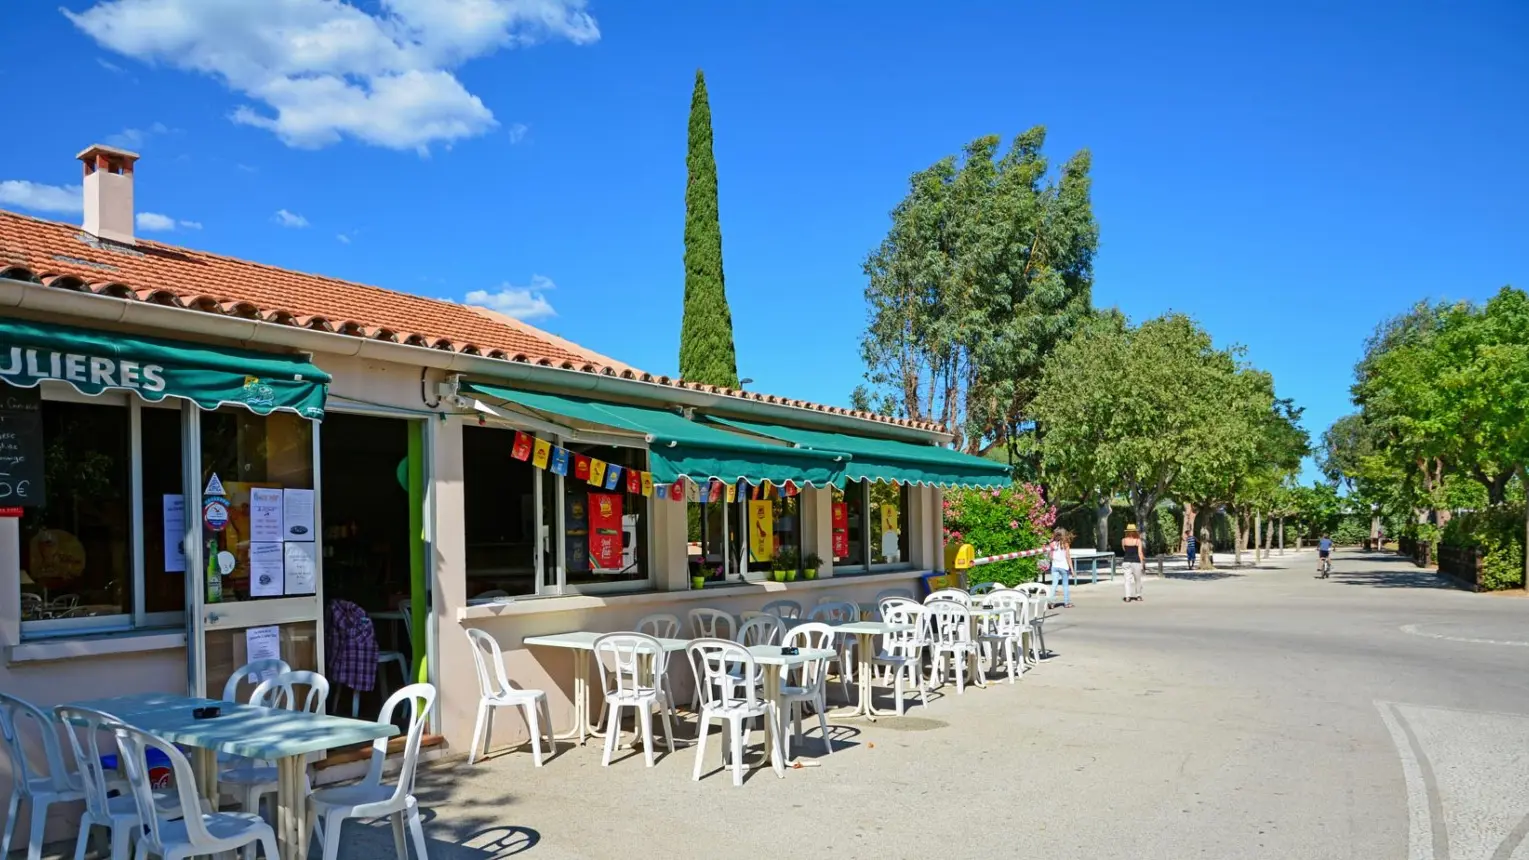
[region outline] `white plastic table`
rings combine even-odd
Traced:
[[[873,695],[874,661],[876,654],[874,638],[895,632],[902,632],[913,629],[911,625],[895,625],[882,621],[856,621],[830,624],[836,631],[856,636],[857,666],[857,700],[852,710],[836,712],[836,716],[862,716],[873,722],[877,716],[897,715],[895,711],[877,711],[874,705]]]
[[[593,631],[576,631],[564,633],[527,637],[522,640],[523,645],[567,649],[576,652],[574,658],[574,725],[566,732],[555,737],[561,740],[577,740],[582,746],[590,736],[603,737],[603,730],[590,723],[591,699],[589,681],[589,669],[595,641],[607,634]],[[689,644],[688,640],[660,638],[658,642],[665,651],[671,653],[684,650]]]
[[[1086,562],[1090,568],[1091,576],[1091,582],[1096,585],[1099,562],[1107,559],[1109,563],[1109,573],[1110,581],[1113,581],[1116,571],[1116,557],[1113,552],[1085,549],[1071,550],[1071,556],[1075,566],[1080,567]]]
[[[764,761],[768,763],[771,759],[775,734],[784,734],[787,724],[781,702],[781,669],[799,665],[814,660],[827,660],[836,657],[836,652],[830,649],[819,649],[799,648],[797,654],[783,654],[781,645],[764,645],[746,646],[756,664],[763,667],[765,699],[775,704],[774,710],[777,727],[777,732],[766,732]],[[787,761],[784,766],[791,767],[794,763]]]
[[[166,694],[149,693],[75,702],[70,704],[107,713],[137,728],[193,750],[192,763],[199,793],[216,807],[218,798],[218,751],[260,760],[276,760],[278,775],[276,834],[281,860],[302,860],[308,856],[307,788],[304,775],[308,755],[398,734],[397,728],[390,724]],[[193,718],[192,709],[213,706],[222,709],[219,717],[200,720]]]

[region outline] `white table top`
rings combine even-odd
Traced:
[[[607,633],[590,631],[575,631],[563,633],[527,637],[522,640],[523,644],[537,646],[563,648],[578,650],[593,651],[595,641]],[[689,644],[689,640],[658,638],[659,645],[667,652],[683,651]]]
[[[1074,559],[1085,559],[1115,557],[1114,551],[1103,551],[1095,549],[1086,549],[1075,549],[1070,551],[1071,555]]]
[[[174,743],[267,761],[362,743],[398,734],[398,729],[390,724],[166,694],[148,693],[76,702],[71,704],[110,714],[127,723]],[[192,709],[214,705],[222,710],[220,717],[198,720],[193,717]]]
[[[816,649],[800,648],[798,654],[791,655],[783,654],[779,645],[757,645],[746,647],[757,665],[792,666],[814,660],[831,659],[837,656],[837,652],[827,649]]]

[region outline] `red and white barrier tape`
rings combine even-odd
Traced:
[[[1052,548],[1048,545],[1046,547],[979,558],[974,559],[971,563],[973,567],[985,564],[1029,557],[1045,554]]]

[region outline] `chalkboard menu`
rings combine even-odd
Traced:
[[[38,388],[27,389],[0,384],[0,506],[25,507],[43,505],[45,500],[45,472],[44,439],[41,411],[41,394]]]

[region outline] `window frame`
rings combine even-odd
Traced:
[[[535,521],[535,534],[533,541],[534,591],[510,596],[516,600],[587,594],[592,595],[639,592],[653,590],[656,579],[654,568],[655,546],[654,497],[647,497],[648,506],[644,516],[646,577],[642,579],[625,579],[612,582],[568,583],[567,549],[556,551],[556,563],[549,569],[547,544],[540,532],[548,524],[554,526],[548,537],[554,541],[566,541],[566,511],[563,502],[570,479],[532,466],[533,517]],[[507,416],[478,422],[464,416],[462,424],[464,428],[471,423],[502,430],[524,432],[566,449],[570,444],[595,445],[636,449],[642,452],[645,468],[650,467],[649,448],[644,439],[597,432],[577,431],[575,436],[550,431],[547,424],[516,421]],[[549,522],[546,509],[546,483],[549,478],[553,481],[554,496],[558,502]]]
[[[836,562],[833,568],[834,576],[896,572],[915,569],[911,559],[913,548],[911,543],[912,535],[908,533],[911,523],[910,507],[912,498],[911,485],[900,482],[886,482],[898,487],[900,523],[903,535],[909,542],[907,558],[899,562],[881,563],[871,563],[874,556],[872,545],[872,517],[870,489],[874,482],[868,479],[848,480],[843,490],[846,506],[851,492],[858,492],[859,512],[858,524],[862,538],[860,558],[841,564]]]
[[[145,631],[186,629],[186,610],[146,612],[143,477],[142,410],[146,408],[185,412],[186,406],[178,397],[156,402],[148,402],[128,392],[106,391],[96,395],[85,395],[66,384],[45,382],[40,385],[42,401],[127,409],[129,432],[128,492],[129,496],[128,541],[131,605],[128,612],[92,617],[30,620],[20,620],[18,629],[21,642],[38,641],[84,635],[107,634],[130,634]],[[187,444],[182,420],[180,442],[183,459]],[[190,589],[190,563],[182,574],[186,589]],[[22,586],[18,575],[16,588],[19,602]]]

